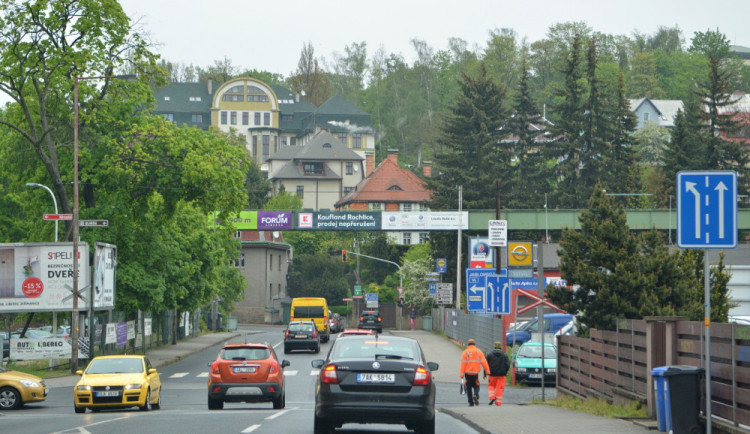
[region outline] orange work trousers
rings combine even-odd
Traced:
[[[506,376],[489,376],[489,382],[488,387],[489,399],[491,400],[495,399],[495,405],[499,406],[502,405],[502,399],[504,392],[506,380]]]

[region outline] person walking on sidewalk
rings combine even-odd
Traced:
[[[415,308],[412,307],[410,314],[411,329],[412,331],[415,330],[415,324],[417,316],[417,312],[416,312]]]
[[[509,358],[502,349],[502,342],[495,342],[493,351],[487,354],[486,359],[490,369],[488,386],[489,402],[489,406],[494,404],[498,406],[502,405],[502,401],[506,380],[507,373],[510,368],[511,363]]]
[[[467,398],[470,406],[479,405],[479,373],[483,370],[485,379],[490,369],[482,351],[476,347],[475,339],[469,339],[466,348],[462,353],[460,367],[460,377],[465,380]]]

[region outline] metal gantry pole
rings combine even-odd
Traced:
[[[462,254],[462,186],[459,186],[458,195],[458,219],[457,242],[457,263],[456,282],[457,280],[456,289],[455,302],[456,310],[460,310],[461,308],[460,298],[461,294]]]

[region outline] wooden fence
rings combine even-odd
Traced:
[[[643,320],[618,320],[616,331],[591,330],[589,338],[561,336],[558,341],[558,391],[583,398],[598,396],[613,402],[640,401],[647,404],[649,416],[656,417],[654,386],[651,370],[660,366],[684,365],[705,368],[705,328],[703,322],[692,322],[679,317],[650,317]],[[743,431],[750,426],[750,326],[731,324],[711,324],[711,409],[713,425]],[[701,409],[705,409],[705,377],[701,381]]]

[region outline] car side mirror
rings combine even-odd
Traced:
[[[156,372],[158,371],[154,368],[150,368],[148,371],[149,376],[150,375],[158,373]]]
[[[438,370],[439,366],[439,364],[435,362],[428,362],[427,364],[430,371],[434,371]]]
[[[314,359],[316,360],[312,360],[311,363],[312,367],[320,369],[324,364],[324,360],[320,359]]]
[[[284,359],[286,360],[282,360],[281,366],[283,367],[281,368],[284,368],[291,365],[291,364],[288,360]]]
[[[78,370],[74,373],[77,375],[81,376],[83,373],[83,371],[82,370]]]

